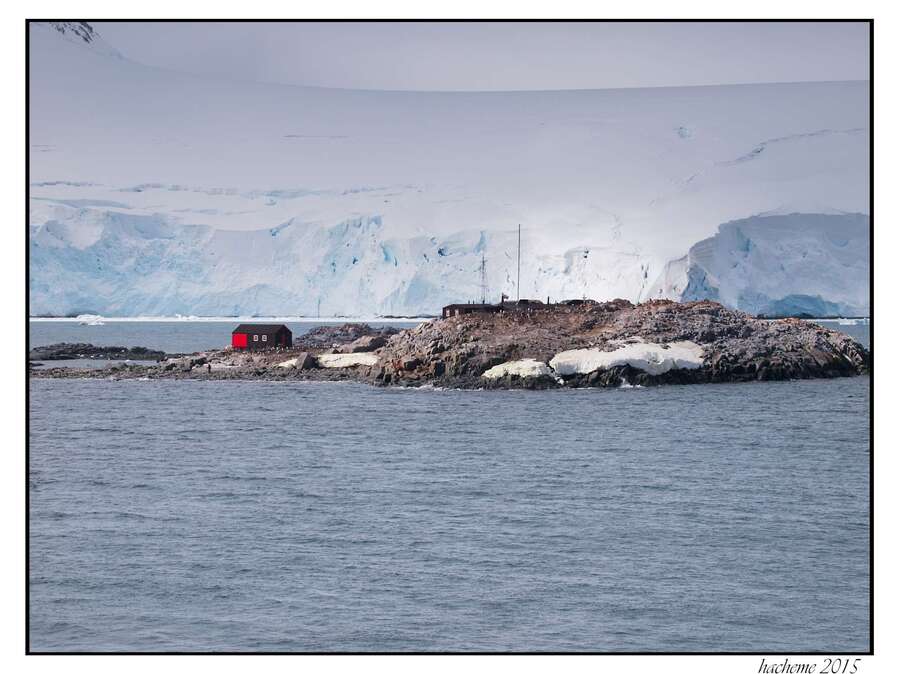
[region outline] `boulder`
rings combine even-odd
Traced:
[[[416,369],[421,363],[421,359],[413,357],[402,360],[401,369],[406,371],[410,371]]]
[[[301,370],[307,370],[317,368],[317,362],[314,356],[307,352],[302,352],[296,356],[296,369]]]
[[[341,351],[345,353],[356,353],[373,351],[386,345],[387,341],[386,337],[382,335],[368,335],[359,338],[341,348]]]
[[[306,370],[317,367],[316,358],[307,352],[301,352],[295,357],[277,364],[277,368],[289,369]]]

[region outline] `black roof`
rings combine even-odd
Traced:
[[[282,324],[239,324],[232,332],[232,334],[246,333],[269,334],[273,334],[278,332],[283,329],[290,332],[286,325]]]

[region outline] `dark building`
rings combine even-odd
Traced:
[[[541,300],[535,299],[526,299],[522,298],[515,301],[514,302],[510,300],[503,302],[504,309],[509,310],[525,310],[547,306]]]
[[[237,349],[259,350],[264,349],[283,348],[292,347],[292,331],[282,324],[240,324],[232,332],[232,348]]]
[[[471,313],[493,313],[503,310],[501,305],[474,303],[468,303],[466,304],[452,304],[443,307],[442,314],[443,318]]]
[[[465,314],[474,313],[494,313],[504,311],[525,311],[554,305],[545,305],[541,300],[531,299],[521,299],[514,301],[508,300],[504,298],[499,304],[479,303],[451,304],[443,307],[442,314],[443,318]]]
[[[476,303],[453,304],[443,307],[442,318],[472,313],[519,312],[527,312],[544,309],[549,310],[556,310],[598,304],[595,299],[569,299],[554,303],[547,301],[546,303],[538,299],[528,299],[508,300],[503,294],[502,301],[498,304]]]

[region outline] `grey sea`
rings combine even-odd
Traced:
[[[523,391],[384,390],[343,383],[63,380],[33,380],[30,384],[30,648],[35,651],[649,651],[860,652],[869,648],[869,377],[847,379],[605,390]],[[222,344],[221,330],[187,322],[158,333],[159,323],[80,326],[83,337],[69,338],[73,323],[31,323],[31,345],[65,340],[189,350]],[[867,326],[835,326],[867,343]]]

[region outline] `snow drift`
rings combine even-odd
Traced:
[[[544,363],[535,359],[523,359],[519,360],[506,362],[492,367],[485,371],[482,376],[488,379],[498,379],[508,375],[522,377],[532,377],[549,376],[553,375],[553,370]]]
[[[320,366],[326,368],[341,368],[352,367],[361,365],[370,366],[378,364],[378,356],[371,353],[339,353],[337,354],[321,354],[317,356],[317,361]]]
[[[676,369],[697,369],[703,365],[703,347],[691,341],[680,341],[661,344],[641,342],[622,345],[610,351],[595,349],[578,349],[563,351],[550,358],[549,364],[530,358],[506,362],[489,368],[481,376],[488,379],[498,379],[508,375],[521,377],[566,376],[577,374],[589,374],[595,371],[628,365],[654,376]]]
[[[664,344],[648,343],[643,342],[624,345],[611,351],[604,351],[596,349],[579,349],[564,351],[554,356],[548,365],[559,375],[588,374],[597,370],[623,366],[630,366],[653,375],[659,375],[674,369],[697,369],[703,365],[703,347],[691,341],[681,341]]]

